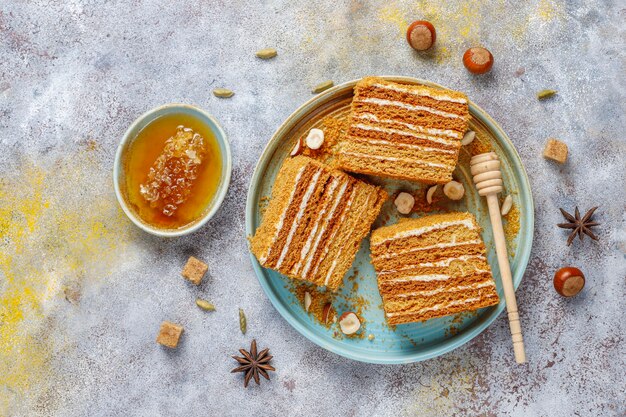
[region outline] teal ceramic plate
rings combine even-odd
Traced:
[[[251,256],[254,269],[263,289],[279,313],[300,333],[323,348],[351,359],[372,363],[408,363],[436,357],[463,345],[484,330],[505,308],[503,293],[486,203],[474,190],[469,171],[469,155],[492,148],[501,159],[506,194],[512,194],[515,208],[504,219],[515,288],[519,286],[530,255],[533,236],[534,212],[531,191],[524,168],[512,143],[496,122],[475,104],[470,103],[470,128],[477,132],[477,139],[470,145],[463,148],[454,177],[465,185],[466,195],[461,202],[451,202],[441,196],[441,186],[435,195],[434,208],[439,211],[466,210],[475,214],[483,229],[483,235],[488,251],[488,258],[493,271],[501,301],[499,305],[459,315],[391,327],[386,324],[374,272],[369,259],[369,239],[364,240],[351,270],[347,273],[342,287],[334,299],[333,306],[338,314],[347,310],[359,311],[364,321],[359,337],[348,338],[343,336],[336,324],[327,329],[306,312],[293,291],[293,286],[289,279],[274,271],[262,268],[255,257]],[[349,110],[356,81],[351,81],[328,90],[305,103],[280,126],[266,147],[255,169],[247,196],[246,219],[246,233],[251,236],[261,222],[264,198],[269,196],[277,172],[297,140],[314,127],[322,127],[322,120],[327,117],[345,118]],[[425,186],[402,181],[370,179],[384,186],[391,195],[400,190],[413,190],[421,208],[432,210],[425,202]],[[397,214],[392,202],[388,200],[374,227],[397,222]],[[432,83],[408,77],[383,77],[394,81],[411,84],[423,84],[444,88]],[[492,342],[511,345],[510,336]],[[418,212],[411,215],[418,217],[425,213]],[[375,336],[372,341],[366,337],[371,334]]]

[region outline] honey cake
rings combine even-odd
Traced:
[[[444,214],[437,214],[415,219],[403,219],[399,223],[374,230],[370,239],[372,262],[376,271],[379,289],[388,323],[393,325],[421,321],[498,304],[499,300],[491,270],[486,258],[486,249],[480,234],[480,227],[471,213],[456,212]]]
[[[431,183],[446,183],[452,180],[452,173],[457,163],[461,141],[468,128],[469,110],[467,97],[463,93],[420,85],[401,84],[374,77],[366,77],[356,84],[351,108],[350,123],[347,134],[342,137],[336,149],[338,166],[351,172]]]
[[[263,267],[273,269],[294,279],[306,281],[335,291],[341,284],[344,276],[352,264],[361,242],[368,233],[388,195],[379,187],[365,183],[308,157],[298,156],[286,160],[279,172],[273,187],[271,199],[261,222],[250,242],[251,250]]]

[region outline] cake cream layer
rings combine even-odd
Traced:
[[[392,325],[426,320],[497,304],[499,300],[486,255],[486,250],[480,234],[480,227],[471,213],[449,213],[428,216],[417,219],[403,219],[397,224],[380,228],[373,232],[370,241],[372,262],[377,274],[378,284],[387,320]]]
[[[423,86],[405,85],[391,82],[375,77],[368,77],[358,82],[355,87],[349,128],[347,134],[341,138],[335,151],[339,166],[346,170],[359,173],[433,183],[444,183],[450,181],[458,159],[458,154],[463,136],[467,129],[469,117],[468,100],[462,93]]]
[[[276,178],[271,198],[260,225],[250,240],[251,250],[263,267],[274,269],[292,278],[306,281],[335,290],[341,285],[344,275],[351,266],[363,238],[369,233],[371,227],[388,195],[380,187],[373,186],[304,156],[286,159]]]

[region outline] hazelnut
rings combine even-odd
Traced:
[[[435,186],[431,186],[427,191],[426,198],[428,204],[432,204],[432,199],[433,195],[436,191],[438,187],[438,185],[433,185]]]
[[[483,74],[490,71],[493,65],[494,61],[493,55],[487,49],[480,47],[475,47],[467,50],[463,56],[463,62],[468,71],[475,74]]]
[[[361,324],[359,319],[357,315],[353,312],[344,312],[339,319],[339,325],[341,330],[344,334],[349,335],[356,333],[360,328]]]
[[[306,146],[313,150],[316,150],[320,148],[324,142],[324,132],[321,130],[316,128],[312,128],[305,140]]]
[[[436,32],[434,26],[430,22],[421,20],[413,22],[408,28],[406,35],[407,41],[412,48],[418,51],[423,51],[432,47],[436,39]]]
[[[561,295],[565,297],[571,297],[577,295],[583,288],[585,284],[585,280],[584,275],[580,269],[573,267],[565,267],[560,269],[555,273],[553,283],[556,291]]]
[[[409,214],[413,208],[415,203],[415,198],[410,194],[406,192],[400,192],[394,201],[394,203],[398,211],[402,214]]]
[[[323,324],[327,325],[331,322],[334,315],[334,312],[331,303],[326,303],[324,306],[322,313],[322,320]]]
[[[472,143],[476,136],[476,134],[474,131],[470,130],[466,132],[462,140],[461,139],[461,143],[463,146],[468,145],[471,143]]]
[[[455,181],[450,181],[444,185],[443,190],[444,194],[451,200],[460,200],[464,195],[465,190],[463,184],[459,182]]]
[[[502,216],[506,216],[510,211],[512,207],[513,201],[511,194],[507,195],[502,205],[501,210],[501,214]]]
[[[302,152],[302,143],[301,139],[298,139],[291,152],[290,151],[290,156],[294,157],[298,155]]]

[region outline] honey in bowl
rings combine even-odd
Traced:
[[[182,229],[200,219],[209,208],[218,188],[223,169],[218,142],[210,128],[190,114],[165,114],[151,122],[140,131],[130,145],[125,156],[125,179],[127,199],[130,207],[143,222],[160,229]]]

